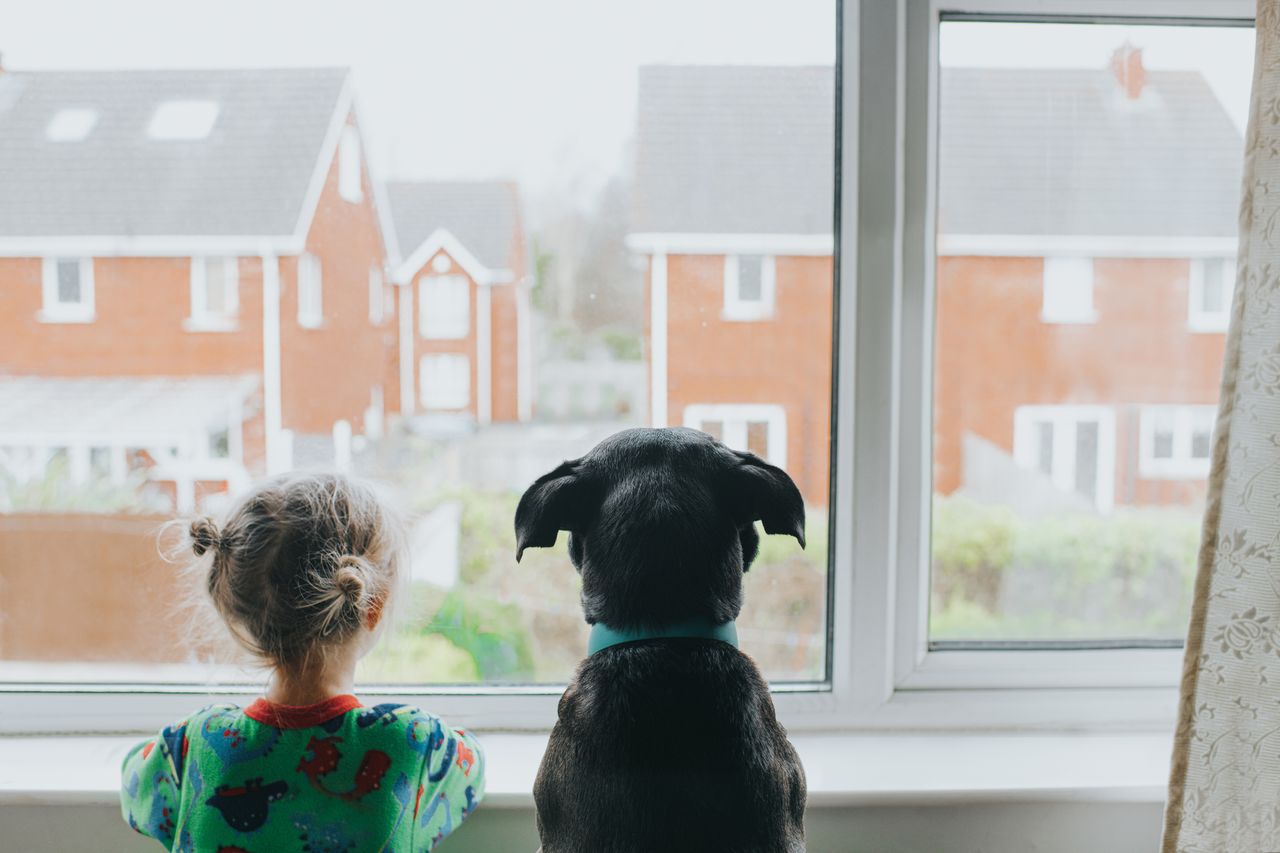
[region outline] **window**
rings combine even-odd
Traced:
[[[704,431],[733,448],[751,452],[777,466],[786,468],[787,454],[786,412],[784,407],[776,405],[705,404],[688,406],[684,413],[684,426]]]
[[[200,100],[175,100],[161,103],[155,110],[147,129],[147,134],[152,140],[171,141],[195,141],[202,140],[209,136],[219,115],[219,106],[216,102]]]
[[[382,270],[378,264],[370,265],[368,283],[369,309],[369,320],[371,324],[380,325],[392,310],[392,304],[385,289]]]
[[[342,198],[350,203],[359,203],[363,197],[363,168],[359,134],[355,127],[347,126],[343,130],[339,146],[339,192]]]
[[[420,368],[420,398],[425,409],[452,410],[466,408],[470,403],[471,366],[469,358],[465,355],[447,354],[423,355]]]
[[[1217,408],[1210,406],[1149,406],[1142,409],[1140,425],[1140,476],[1152,479],[1181,479],[1202,480],[1209,475],[1212,446],[1211,442]]]
[[[1236,264],[1234,258],[1204,258],[1190,261],[1188,329],[1195,332],[1226,332],[1229,323],[1232,298],[1236,277]]]
[[[94,320],[95,308],[93,261],[88,258],[45,258],[43,265],[43,306],[41,318],[49,322],[88,322]]]
[[[53,142],[79,142],[87,138],[98,121],[98,113],[95,109],[81,108],[66,108],[56,112],[46,128],[46,138]]]
[[[303,253],[298,260],[298,280],[297,321],[299,325],[308,328],[318,328],[324,321],[322,269],[320,258],[309,253]]]
[[[234,328],[239,308],[239,261],[235,258],[197,258],[191,260],[191,314],[189,326],[193,329],[226,330]]]
[[[465,275],[425,275],[419,282],[419,327],[421,337],[429,339],[465,339],[470,333],[470,283]]]
[[[726,319],[747,321],[766,319],[774,314],[775,264],[773,256],[751,255],[726,255],[724,263],[724,315]]]
[[[1091,323],[1097,319],[1093,304],[1094,276],[1093,260],[1089,258],[1046,257],[1044,263],[1042,319],[1047,323]]]

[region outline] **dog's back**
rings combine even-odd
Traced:
[[[788,853],[803,850],[804,775],[796,755],[776,719],[767,685],[750,659],[728,644],[708,639],[654,639],[608,648],[585,660],[563,701],[534,790],[544,853]]]

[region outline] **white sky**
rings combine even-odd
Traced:
[[[569,190],[578,196],[619,168],[633,127],[636,67],[646,63],[832,64],[835,55],[834,0],[365,0],[222,0],[204,5],[168,0],[34,0],[5,3],[0,15],[0,49],[10,69],[300,66],[345,65],[355,69],[358,101],[374,168],[384,177],[516,178],[530,191]],[[1127,40],[1144,49],[1148,68],[1200,68],[1241,128],[1246,117],[1254,35],[1247,29],[1034,25],[953,22],[944,26],[940,60],[949,65],[1105,67],[1113,48]]]

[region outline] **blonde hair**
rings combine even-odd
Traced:
[[[338,474],[289,475],[262,483],[234,504],[221,524],[206,515],[189,521],[186,545],[194,558],[190,569],[200,579],[207,598],[239,644],[266,663],[291,670],[307,666],[316,655],[349,642],[376,609],[379,613],[391,596],[400,574],[404,548],[402,526],[369,484]]]

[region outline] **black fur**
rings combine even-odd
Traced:
[[[611,647],[583,661],[564,695],[534,789],[543,853],[787,853],[803,852],[804,773],[776,717],[766,682],[751,659],[730,645],[709,639],[652,639]],[[736,618],[742,604],[742,576],[758,553],[757,519],[767,532],[791,535],[804,545],[804,508],[800,494],[786,473],[751,454],[733,451],[700,432],[686,429],[635,429],[609,437],[581,459],[567,462],[537,480],[521,499],[516,514],[517,560],[526,548],[553,546],[559,530],[570,531],[570,557],[582,576],[585,619],[619,628],[658,627],[700,615],[720,623]]]

